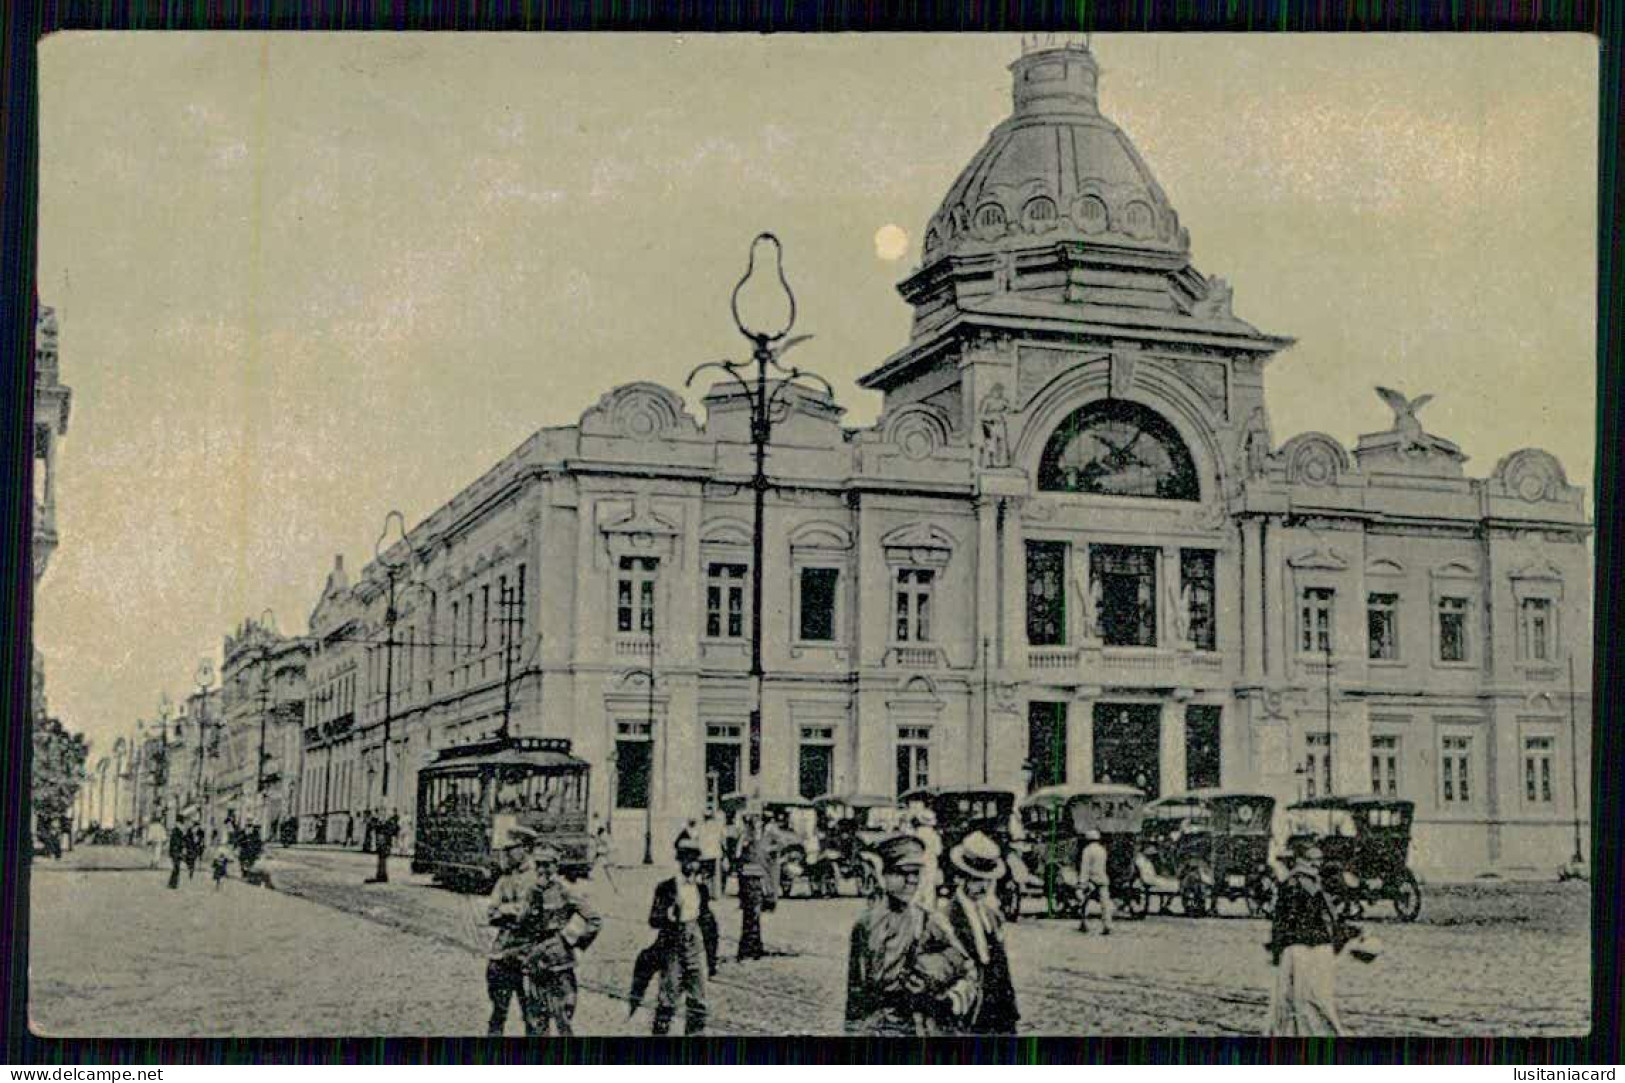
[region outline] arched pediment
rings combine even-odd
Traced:
[[[882,537],[881,542],[888,560],[893,563],[911,563],[929,565],[947,564],[956,543],[952,536],[936,525],[922,521],[917,521],[892,530]]]
[[[1555,498],[1568,485],[1565,473],[1559,461],[1549,453],[1535,448],[1525,448],[1514,452],[1503,458],[1496,466],[1493,477],[1504,485],[1507,491],[1531,503]]]
[[[1368,561],[1365,571],[1368,576],[1384,576],[1397,577],[1405,574],[1405,567],[1397,561],[1387,558],[1374,558]]]
[[[1430,572],[1431,577],[1435,579],[1475,579],[1479,576],[1477,570],[1472,566],[1462,561],[1452,560],[1441,564],[1433,568]]]
[[[1309,432],[1294,436],[1284,444],[1277,457],[1286,464],[1288,482],[1318,486],[1336,485],[1352,469],[1347,449],[1325,433]]]
[[[844,550],[852,548],[853,542],[849,531],[838,524],[821,521],[816,521],[799,525],[791,534],[789,540],[792,549],[803,549]]]
[[[1347,557],[1337,548],[1329,546],[1315,546],[1297,552],[1288,557],[1288,565],[1296,569],[1311,569],[1337,571],[1345,570],[1349,567]]]
[[[750,526],[743,521],[735,518],[722,517],[708,520],[703,525],[701,531],[701,541],[708,544],[751,545],[752,533]]]
[[[670,390],[652,382],[639,382],[620,386],[607,393],[580,417],[580,432],[585,436],[603,436],[637,440],[655,440],[699,436],[699,428],[693,417],[688,414],[680,397]]]
[[[914,403],[887,414],[881,425],[884,441],[897,447],[906,458],[918,460],[927,458],[949,443],[952,425],[945,412],[931,405]]]

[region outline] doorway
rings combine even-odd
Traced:
[[[1093,774],[1095,782],[1133,785],[1140,789],[1152,800],[1160,795],[1160,760],[1159,749],[1161,705],[1145,703],[1096,703],[1093,709]]]

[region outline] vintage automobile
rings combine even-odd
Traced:
[[[814,800],[820,841],[818,859],[811,864],[810,873],[814,895],[832,898],[840,894],[843,880],[854,881],[860,895],[870,894],[874,887],[871,868],[862,860],[861,853],[868,847],[896,831],[902,812],[893,797],[868,794],[828,794]]]
[[[1021,802],[1019,812],[1025,836],[1026,863],[1029,871],[1025,894],[1042,896],[1049,916],[1076,914],[1078,868],[1086,831],[1097,830],[1107,851],[1108,871],[1116,909],[1130,917],[1145,917],[1149,900],[1145,884],[1135,864],[1145,796],[1138,788],[1117,783],[1073,786],[1061,785],[1038,789]]]
[[[777,850],[780,896],[789,897],[797,883],[802,883],[811,892],[808,864],[809,858],[816,859],[818,847],[817,814],[811,802],[803,798],[776,794],[756,797],[736,791],[721,798],[717,805],[724,817],[726,835],[729,841],[725,849],[725,876],[731,874],[737,861],[737,841],[743,829],[742,812],[759,811],[765,823],[776,823],[793,837]]]
[[[438,882],[486,892],[500,873],[497,847],[509,828],[521,825],[556,847],[562,855],[561,872],[571,880],[587,875],[596,859],[587,824],[591,764],[573,755],[568,739],[517,737],[447,747],[419,772],[415,841],[411,867],[414,873],[429,874]]]
[[[1015,791],[994,787],[961,785],[923,787],[905,793],[897,800],[905,815],[911,807],[928,809],[935,818],[935,826],[942,845],[940,858],[944,884],[951,882],[950,851],[972,832],[980,832],[990,837],[1008,857],[1012,851],[1012,819],[1017,799]],[[1018,881],[1024,858],[1006,871],[996,888],[1001,908],[1007,919],[1018,920],[1023,888]]]
[[[1154,876],[1143,875],[1151,900],[1167,907],[1169,894],[1178,898],[1184,915],[1198,917],[1216,913],[1220,900],[1242,900],[1251,916],[1269,916],[1273,906],[1276,880],[1270,866],[1271,830],[1276,800],[1268,795],[1215,789],[1201,789],[1162,798],[1145,806],[1139,844],[1142,857],[1155,872]]]
[[[1409,801],[1366,795],[1353,796],[1331,796],[1301,801],[1286,808],[1285,825],[1288,837],[1313,837],[1323,853],[1321,880],[1328,893],[1346,916],[1360,916],[1368,903],[1391,901],[1399,918],[1406,922],[1416,921],[1423,905],[1419,883],[1408,867],[1408,853],[1415,806]]]

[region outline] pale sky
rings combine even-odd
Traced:
[[[572,423],[614,385],[646,378],[677,388],[695,363],[744,355],[727,303],[756,231],[778,232],[799,307],[797,363],[829,377],[853,425],[871,422],[881,401],[854,381],[906,341],[910,312],[893,288],[918,263],[923,227],[956,175],[1010,110],[1008,65],[1020,52],[1019,36],[320,35],[60,33],[41,43],[40,299],[58,310],[62,378],[75,395],[56,480],[61,543],[39,590],[36,625],[52,711],[104,752],[167,692],[184,697],[200,656],[218,660],[223,635],[270,606],[283,632],[302,632],[336,552],[359,570],[392,507],[416,524],[540,427]],[[1591,487],[1595,434],[1597,40],[1577,35],[1095,36],[1103,112],[1127,131],[1189,229],[1197,268],[1232,283],[1235,313],[1267,332],[1299,339],[1266,372],[1275,440],[1320,429],[1347,445],[1392,420],[1371,385],[1438,395],[1421,416],[1429,431],[1460,443],[1474,477],[1524,445],[1551,450],[1574,484]],[[886,225],[907,231],[906,254],[882,259],[875,236]]]

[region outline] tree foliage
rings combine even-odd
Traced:
[[[78,794],[81,778],[88,755],[88,743],[83,735],[67,731],[56,718],[35,718],[33,729],[33,762],[32,799],[35,815],[65,815],[71,807]]]

